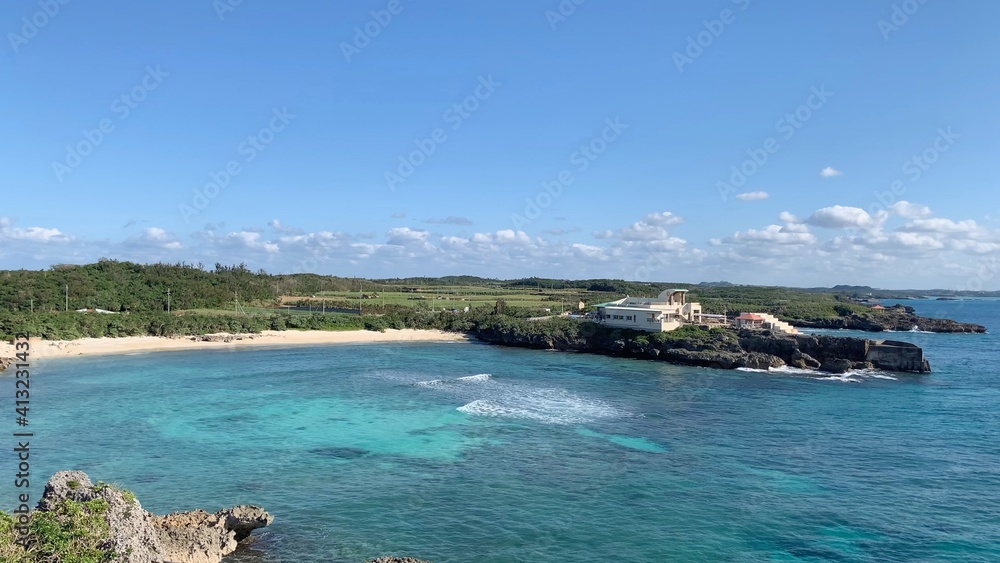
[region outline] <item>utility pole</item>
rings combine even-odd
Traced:
[[[33,298],[31,298],[30,301],[30,310],[33,315]]]
[[[65,289],[65,311],[68,312],[68,284],[66,284]]]
[[[170,313],[171,309],[171,291],[168,287],[166,294],[167,294],[167,310],[168,314]]]

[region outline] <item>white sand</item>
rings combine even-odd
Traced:
[[[87,338],[69,341],[32,340],[30,347],[30,358],[45,358],[90,355],[105,355],[176,350],[194,350],[227,349],[252,346],[273,347],[313,344],[340,344],[386,342],[449,341],[464,341],[468,339],[465,335],[441,331],[408,329],[390,330],[383,332],[361,330],[347,331],[264,331],[259,334],[229,335],[212,335],[214,336],[233,336],[232,342],[217,342],[201,341],[192,336],[168,337],[143,336],[116,338]],[[0,346],[0,358],[15,356],[15,347],[9,342],[2,342]]]

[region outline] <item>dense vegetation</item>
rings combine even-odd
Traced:
[[[870,308],[854,300],[872,288],[844,287],[832,290],[739,286],[723,282],[697,284],[649,283],[607,279],[561,280],[538,278],[502,280],[465,276],[368,280],[311,274],[276,275],[250,270],[244,265],[205,267],[199,264],[141,264],[106,260],[83,266],[58,266],[42,271],[0,271],[0,338],[8,339],[21,331],[51,339],[109,336],[201,334],[211,332],[256,332],[269,329],[343,329],[435,325],[453,317],[441,311],[471,311],[463,316],[474,319],[501,298],[510,304],[503,313],[509,317],[537,316],[574,309],[580,300],[591,310],[595,304],[627,296],[654,296],[664,289],[679,288],[690,289],[690,300],[702,302],[704,312],[734,316],[742,312],[769,312],[786,320],[805,321],[871,314]],[[317,313],[331,309],[364,313],[364,317]],[[118,315],[74,313],[85,308],[111,310]],[[435,313],[417,323],[414,314]],[[299,306],[299,310],[281,310],[279,306]]]
[[[108,502],[100,498],[84,502],[79,502],[67,499],[61,501],[50,511],[35,510],[30,513],[27,542],[17,536],[14,517],[9,513],[0,510],[0,562],[9,563],[105,563],[113,561],[115,557],[103,549],[111,536],[110,526],[107,520]],[[126,499],[135,500],[134,494],[123,490]],[[97,486],[111,487],[105,483]]]

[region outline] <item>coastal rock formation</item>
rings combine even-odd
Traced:
[[[927,373],[932,371],[919,346],[907,342],[807,334],[779,335],[764,331],[742,330],[740,334],[740,346],[747,351],[769,353],[782,358],[790,365],[835,373],[844,373],[851,369],[877,368],[889,371]]]
[[[230,343],[236,341],[249,340],[253,340],[255,336],[251,334],[208,334],[204,335],[198,335],[189,337],[190,340],[197,342],[213,342]]]
[[[16,359],[11,357],[0,357],[0,373],[3,373],[5,370],[16,362]]]
[[[665,361],[679,364],[722,369],[748,368],[753,369],[768,369],[787,365],[804,369],[820,369],[828,372],[843,373],[851,369],[877,368],[892,371],[925,373],[931,371],[920,347],[905,342],[819,335],[798,334],[790,335],[746,329],[737,333],[725,327],[707,330],[687,336],[672,332],[670,337],[657,339],[648,333],[609,328],[590,324],[584,329],[556,334],[527,331],[495,325],[474,330],[471,334],[482,341],[500,345],[584,352]]]
[[[37,507],[37,511],[54,511],[66,501],[85,502],[101,499],[109,505],[103,516],[110,528],[110,538],[102,548],[115,555],[115,560],[125,563],[220,563],[223,557],[235,551],[239,542],[248,538],[253,530],[270,524],[274,518],[261,508],[253,506],[240,506],[210,514],[202,510],[158,516],[146,512],[132,494],[104,484],[93,485],[87,475],[80,471],[62,471],[52,477],[46,485],[43,496]]]
[[[962,323],[949,319],[922,317],[913,314],[913,309],[897,305],[880,312],[864,315],[853,314],[848,316],[808,320],[789,320],[795,327],[813,328],[858,330],[872,332],[895,331],[909,331],[915,328],[922,331],[941,333],[985,333],[987,330],[985,326],[969,323]]]

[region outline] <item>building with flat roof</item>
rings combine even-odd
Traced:
[[[771,330],[777,332],[789,334],[797,334],[799,331],[786,322],[779,320],[775,316],[765,313],[748,313],[744,312],[734,319],[734,324],[737,329],[754,329]]]
[[[642,298],[628,297],[615,301],[599,304],[594,318],[596,322],[609,326],[654,332],[672,331],[686,324],[703,323],[700,303],[687,302],[688,290],[682,289],[663,290],[657,298]]]

